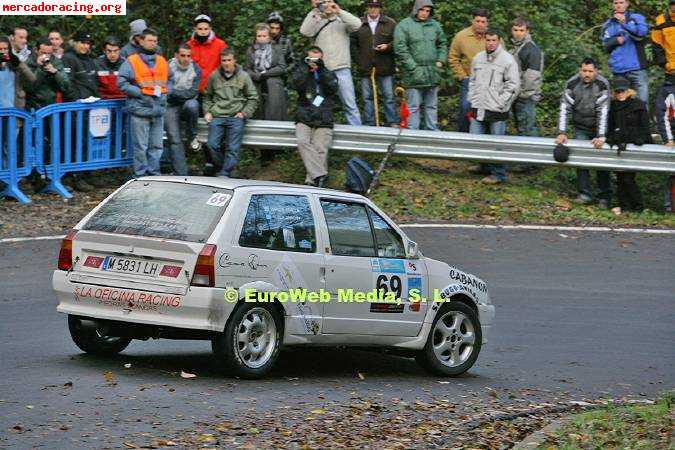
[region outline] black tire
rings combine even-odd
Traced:
[[[232,314],[225,328],[224,332],[212,340],[212,349],[220,365],[232,375],[247,379],[257,379],[266,375],[272,368],[278,359],[280,347],[283,336],[283,319],[272,305],[256,303],[239,303]],[[273,338],[274,342],[265,342],[265,354],[260,361],[254,361],[252,355],[249,360],[243,353],[248,349],[253,348],[248,345],[244,345],[240,338],[240,333],[248,330],[247,335],[251,336],[250,329],[253,325],[247,328],[246,323],[254,323],[250,320],[257,315],[266,317],[267,321],[272,320],[274,324],[274,330],[267,328],[265,332],[260,331],[259,339],[266,335],[269,339]]]
[[[457,376],[463,374],[471,368],[477,359],[482,345],[482,333],[480,323],[476,312],[468,306],[462,303],[454,301],[443,305],[433,321],[424,349],[418,352],[415,359],[419,364],[432,374],[443,376]],[[457,333],[443,334],[447,328],[447,320],[454,317],[464,317],[469,323],[462,320]],[[461,331],[473,332],[473,345],[466,344],[468,334]],[[435,343],[437,347],[441,345],[450,346],[447,350],[434,350]],[[456,361],[452,361],[452,354],[455,347],[459,356]],[[437,327],[438,322],[443,319],[446,326],[443,330],[440,325]],[[447,352],[448,361],[442,360]]]
[[[83,327],[78,316],[68,315],[68,326],[72,339],[78,348],[87,353],[102,356],[109,356],[118,354],[128,346],[132,339],[120,337],[112,337],[102,336],[95,330]]]

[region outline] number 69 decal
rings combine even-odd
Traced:
[[[376,282],[376,290],[382,290],[384,294],[388,293],[389,291],[394,292],[397,298],[401,298],[402,292],[402,282],[400,277],[396,275],[392,275],[389,277],[386,275],[379,275]]]

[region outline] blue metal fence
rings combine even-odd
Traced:
[[[125,132],[128,115],[124,109],[124,100],[106,100],[89,103],[76,102],[55,104],[39,109],[32,114],[13,108],[0,108],[0,146],[2,153],[0,160],[0,180],[7,185],[1,195],[15,198],[22,203],[27,203],[31,200],[19,190],[18,182],[35,170],[46,177],[49,182],[43,191],[57,193],[66,198],[73,197],[61,183],[62,177],[69,173],[130,166],[133,160],[129,133]]]
[[[19,189],[19,181],[31,172],[33,160],[33,115],[14,108],[0,108],[0,179],[5,185],[0,195],[14,198],[22,203],[29,203],[30,199]]]
[[[72,196],[61,183],[61,178],[68,173],[129,166],[132,162],[132,158],[128,136],[125,143],[124,123],[128,120],[127,113],[123,110],[124,100],[110,100],[91,103],[68,103],[54,104],[36,111],[34,115],[35,139],[34,145],[35,157],[34,166],[38,172],[46,175],[49,181],[45,191],[57,193],[68,199]]]

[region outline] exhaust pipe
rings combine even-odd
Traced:
[[[105,336],[109,334],[110,330],[110,325],[104,322],[103,323],[99,321],[91,319],[79,319],[79,323],[81,328],[92,331],[96,331],[100,336]]]

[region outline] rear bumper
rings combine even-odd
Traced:
[[[61,313],[126,322],[199,330],[222,331],[228,318],[236,304],[224,302],[224,289],[197,287],[189,287],[185,294],[178,294],[121,287],[105,286],[75,282],[71,279],[73,274],[63,271],[55,271],[53,275],[53,286],[58,302],[57,311]]]

